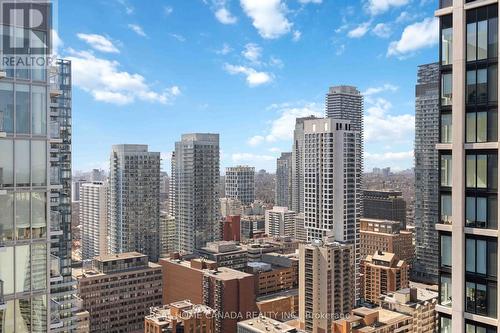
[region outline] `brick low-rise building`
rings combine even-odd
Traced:
[[[373,309],[362,307],[353,310],[351,315],[343,319],[340,319],[333,322],[331,331],[334,333],[390,333],[394,332],[403,333],[408,333],[415,332],[412,323],[412,317],[401,313],[379,308]],[[432,331],[424,331],[428,333]]]
[[[414,258],[415,248],[413,244],[413,236],[410,231],[402,230],[401,231],[400,222],[396,221],[362,218],[360,221],[360,249],[361,259],[378,251],[388,252],[396,254],[401,260],[405,260],[408,264],[412,263]]]
[[[215,311],[209,307],[204,305],[194,304],[188,300],[185,300],[158,307],[154,307],[150,309],[150,314],[144,318],[144,333],[185,333],[189,332],[210,333],[215,333],[215,328],[214,321],[215,315]]]
[[[395,254],[381,251],[377,251],[372,255],[367,256],[365,260],[362,261],[363,284],[363,288],[364,299],[369,302],[376,304],[378,304],[381,296],[409,286],[409,268],[405,261],[399,259]]]
[[[167,304],[187,299],[194,303],[206,305],[215,310],[217,314],[215,321],[215,333],[235,333],[237,321],[241,320],[253,315],[256,311],[255,296],[255,284],[253,275],[225,267],[218,267],[214,261],[199,259],[194,259],[190,261],[180,260],[177,255],[171,258],[163,259],[159,262],[163,269],[163,303]]]
[[[111,333],[134,332],[144,332],[144,316],[149,313],[149,307],[162,305],[162,271],[160,265],[148,262],[148,256],[135,252],[121,254],[100,256],[93,259],[91,269],[73,270],[78,283],[78,292],[83,304],[83,310],[89,311],[90,323],[90,332],[107,332]]]

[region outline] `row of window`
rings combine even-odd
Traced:
[[[465,198],[466,203],[465,212],[465,226],[473,228],[493,229],[497,229],[498,223],[497,194],[489,194],[485,195],[481,194],[467,194]],[[447,224],[452,224],[452,197],[450,193],[444,192],[440,196],[440,204],[441,208],[440,213],[440,223]]]
[[[471,322],[466,321],[465,326],[465,333],[496,333],[498,328],[489,326]],[[444,316],[440,316],[439,324],[440,326],[439,332],[444,333],[453,333],[452,328],[452,322],[451,318]]]
[[[15,193],[9,193],[4,195],[0,195],[0,210],[3,214],[0,214],[0,242],[3,242],[16,239],[21,240],[45,238],[47,227],[47,206],[46,193],[42,192],[19,192]]]
[[[496,190],[498,181],[498,155],[495,153],[483,153],[469,152],[466,157],[466,187],[472,189],[481,189]],[[441,171],[440,178],[441,179],[440,184],[444,187],[452,187],[452,154],[442,154],[440,158],[440,167]]]
[[[3,156],[0,160],[0,187],[13,187],[14,183],[18,186],[43,186],[47,184],[47,142],[34,140],[16,140],[0,139],[0,156]]]
[[[476,9],[468,10],[466,14],[466,20],[467,24],[466,31],[466,47],[467,62],[472,61],[483,60],[489,58],[497,58],[498,54],[498,5],[494,5],[481,7]]]
[[[14,133],[23,135],[46,135],[47,131],[47,113],[46,104],[47,102],[46,87],[42,86],[20,84],[0,83],[0,132]]]

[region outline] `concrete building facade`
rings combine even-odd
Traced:
[[[79,210],[82,239],[82,260],[94,259],[94,257],[107,254],[108,250],[108,192],[109,190],[108,185],[102,182],[94,182],[90,183],[85,183],[80,186],[80,195]]]
[[[160,219],[160,152],[148,152],[148,145],[123,144],[121,145],[113,145],[110,157],[109,200],[109,221],[108,225],[109,243],[109,253],[116,254],[135,251],[149,255],[150,260],[154,262],[158,261],[160,254],[159,229]]]
[[[234,167],[230,167],[226,168],[225,183],[225,197],[228,198],[237,199],[244,205],[249,205],[255,201],[255,168],[247,166],[238,166]]]
[[[274,206],[272,210],[265,210],[265,231],[268,236],[289,236],[293,237],[295,233],[295,221],[296,213],[290,210],[286,207],[282,207]]]
[[[73,274],[78,282],[78,294],[83,303],[83,309],[90,313],[90,332],[108,332],[112,333],[127,332],[144,332],[144,318],[149,312],[149,308],[162,305],[162,270],[160,265],[148,262],[148,256],[135,252],[129,252],[120,254],[100,256],[93,259],[92,269],[74,270]]]
[[[277,159],[276,177],[275,196],[275,205],[278,206],[292,208],[292,152],[285,152],[280,154],[282,155]]]
[[[299,316],[300,328],[313,333],[329,332],[335,315],[339,316],[349,314],[353,306],[355,294],[354,290],[355,278],[354,280],[353,249],[352,245],[343,245],[325,238],[324,241],[315,240],[310,244],[301,244],[299,248]],[[329,314],[321,317],[317,314]]]
[[[389,190],[363,190],[363,217],[368,218],[390,220],[400,222],[402,231],[406,229],[406,204],[401,191]]]
[[[175,149],[172,160],[173,198],[173,208],[176,224],[177,250],[186,253],[192,253],[197,249],[204,247],[209,242],[218,240],[220,235],[219,216],[219,183],[220,179],[219,158],[219,134],[194,133],[192,134],[183,134],[181,140],[175,143]]]

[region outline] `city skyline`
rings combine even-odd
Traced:
[[[170,154],[179,135],[190,132],[220,133],[221,143],[221,170],[228,166],[247,164],[274,172],[276,159],[281,152],[289,151],[293,126],[292,118],[309,114],[324,115],[324,99],[329,87],[340,84],[355,85],[367,96],[366,103],[366,168],[390,166],[395,170],[411,168],[413,161],[413,137],[415,66],[435,61],[437,37],[433,15],[435,4],[429,1],[401,1],[399,6],[376,7],[375,2],[321,1],[296,0],[287,2],[272,1],[270,27],[258,25],[255,13],[245,7],[246,1],[149,1],[147,6],[136,1],[95,2],[95,9],[80,1],[60,2],[59,9],[60,55],[73,61],[75,117],[74,142],[74,170],[89,170],[93,168],[107,168],[107,152],[112,145],[121,143],[146,144],[163,155],[162,170],[170,171]],[[280,17],[285,25],[280,31],[275,19]],[[267,28],[278,29],[273,35],[266,34]],[[110,74],[110,80],[99,79],[103,73]],[[416,33],[425,34],[422,39],[411,38]],[[120,78],[128,78],[131,84],[120,83]]]

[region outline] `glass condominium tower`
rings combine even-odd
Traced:
[[[71,275],[71,233],[70,229],[71,215],[70,201],[71,193],[71,68],[69,62],[60,60],[48,66],[38,67],[0,67],[0,332],[70,332],[74,326],[74,313],[78,304]],[[3,21],[2,55],[11,54],[6,51],[6,41],[16,35],[15,42],[29,47],[30,53],[42,42],[45,46],[50,44],[49,29],[22,29],[15,20],[12,25]],[[44,57],[49,54],[45,51],[32,56]],[[25,56],[16,50],[15,56]],[[24,11],[31,4],[24,3]]]
[[[440,23],[440,143],[436,144],[439,152],[439,220],[436,226],[439,236],[439,303],[436,307],[439,314],[439,332],[460,333],[498,332],[498,307],[499,291],[497,282],[499,273],[498,254],[498,136],[498,1],[442,0],[436,14]]]

